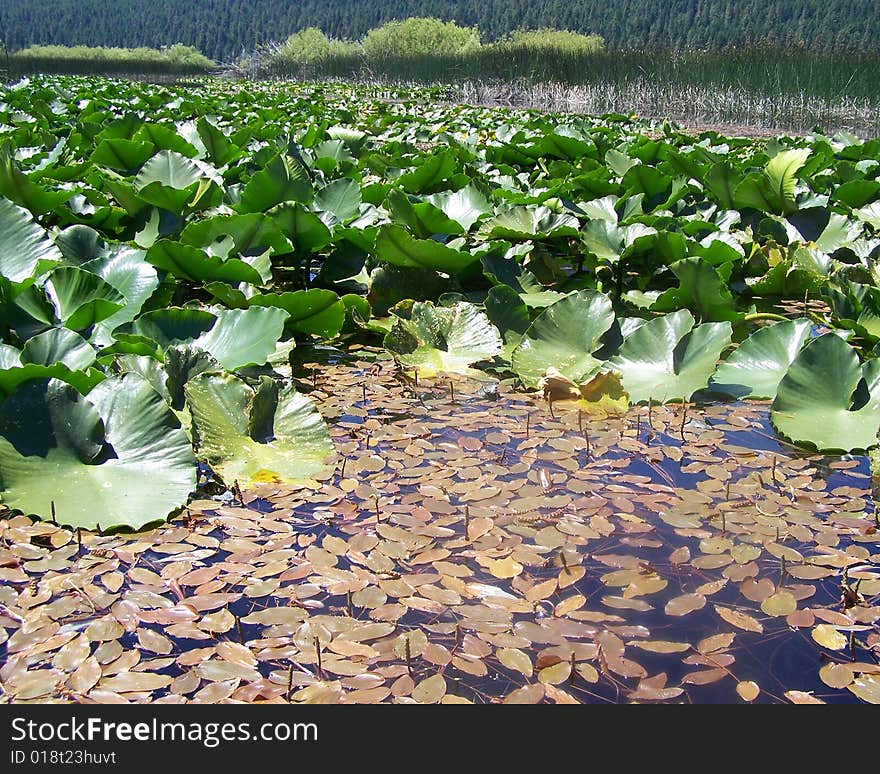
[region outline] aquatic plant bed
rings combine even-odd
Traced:
[[[352,87],[204,85],[183,89],[96,79],[46,78],[18,83],[0,92],[0,662],[0,700],[14,702],[709,702],[877,703],[880,698],[880,541],[870,458],[880,427],[880,180],[880,143],[842,135],[752,140],[683,132],[618,116],[591,118],[424,104],[402,92],[369,99]]]

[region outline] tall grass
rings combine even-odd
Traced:
[[[830,100],[843,98],[877,100],[880,96],[880,53],[814,53],[800,49],[783,50],[765,47],[714,51],[569,50],[561,48],[515,45],[500,43],[457,54],[409,56],[391,52],[379,59],[369,58],[353,48],[301,66],[289,62],[287,67],[272,67],[271,57],[254,57],[247,69],[251,75],[272,74],[293,78],[350,77],[372,76],[390,81],[425,83],[476,81],[489,82],[520,81],[574,85],[625,84],[645,81],[676,85],[683,88],[716,87],[746,90],[769,94],[805,95]]]
[[[514,38],[455,54],[413,56],[390,53],[379,59],[367,57],[354,46],[306,66],[271,67],[271,58],[256,57],[241,74],[256,77],[272,76],[315,81],[333,79],[370,83],[446,85],[464,101],[594,113],[621,112],[692,122],[723,122],[805,133],[818,125],[829,132],[844,129],[863,135],[880,136],[880,53],[816,53],[801,49],[780,49],[769,47],[733,48],[721,51],[691,51],[605,50],[600,40],[592,47],[548,45],[549,37]]]
[[[187,75],[204,74],[216,67],[216,63],[206,57],[193,47],[177,44],[157,49],[142,47],[132,49],[108,47],[36,45],[11,53],[9,57],[9,70],[15,74],[45,73],[66,74],[96,74]]]

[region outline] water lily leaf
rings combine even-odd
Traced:
[[[191,410],[198,452],[227,483],[238,481],[242,487],[251,487],[263,483],[295,482],[307,479],[323,469],[323,461],[334,449],[326,426],[320,414],[308,398],[297,392],[291,383],[280,387],[270,379],[263,379],[256,391],[242,380],[230,374],[201,374],[188,381],[184,388],[187,404]]]
[[[480,238],[489,239],[504,239],[519,240],[546,239],[558,237],[575,237],[579,234],[580,224],[576,217],[567,213],[555,213],[545,206],[517,206],[484,222],[479,231]]]
[[[91,340],[99,346],[109,345],[113,341],[112,332],[118,327],[134,320],[147,300],[159,285],[158,273],[146,260],[144,251],[124,246],[111,251],[105,255],[84,263],[81,268],[100,277],[122,295],[125,303],[123,307],[96,324],[92,332]]]
[[[151,158],[155,150],[155,146],[151,143],[120,138],[104,138],[92,152],[91,161],[95,164],[118,170],[124,173],[139,169],[147,160]]]
[[[54,307],[57,316],[64,326],[72,330],[84,330],[112,315],[124,307],[125,298],[115,288],[96,274],[76,267],[59,267],[53,271],[46,283],[47,293]]]
[[[380,260],[396,266],[415,268],[425,268],[452,274],[456,273],[478,260],[478,256],[466,251],[454,249],[431,239],[417,239],[410,235],[405,228],[397,225],[387,224],[381,227],[376,240],[375,253]]]
[[[259,271],[244,261],[236,259],[225,259],[216,255],[209,255],[201,249],[170,240],[159,240],[146,252],[146,261],[153,266],[169,273],[180,279],[206,283],[214,281],[229,283],[245,282],[252,284],[261,284],[263,279]]]
[[[810,154],[810,148],[800,148],[782,151],[772,158],[761,173],[748,174],[737,187],[734,195],[736,207],[740,209],[750,207],[765,213],[788,214],[795,211],[795,192],[797,180],[796,174],[804,165]]]
[[[301,204],[286,202],[271,208],[267,214],[293,246],[296,253],[303,255],[316,252],[327,246],[333,240],[333,236],[327,227],[316,214],[308,210]],[[275,252],[283,252],[281,249]]]
[[[736,690],[738,694],[744,701],[751,702],[758,698],[760,694],[760,688],[757,683],[750,681],[741,681],[736,685]]]
[[[792,321],[780,322],[754,332],[719,366],[711,380],[711,389],[737,399],[774,399],[779,383],[809,336],[812,325],[810,321],[803,319]]]
[[[431,704],[439,702],[446,693],[447,687],[445,679],[442,674],[436,674],[418,683],[412,690],[411,695],[414,701],[421,704]]]
[[[797,601],[793,595],[787,591],[780,591],[761,601],[761,609],[768,615],[778,617],[786,616],[797,610]]]
[[[763,628],[762,624],[751,616],[738,610],[728,608],[718,605],[714,605],[715,612],[724,620],[732,625],[744,630],[759,633],[763,633]]]
[[[871,704],[880,704],[880,675],[874,674],[861,674],[850,683],[847,687],[849,691],[862,700]]]
[[[538,384],[538,389],[542,391],[545,399],[551,404],[558,401],[574,401],[577,408],[593,416],[618,416],[626,413],[629,407],[629,397],[622,384],[620,373],[612,371],[599,372],[582,385],[577,385],[551,367]]]
[[[345,305],[335,292],[329,290],[315,289],[281,293],[267,293],[254,295],[247,301],[251,308],[260,307],[275,308],[288,313],[287,328],[293,332],[316,335],[329,339],[338,335],[345,323]]]
[[[133,373],[105,380],[84,397],[67,385],[55,380],[32,381],[18,389],[0,408],[0,471],[5,505],[48,519],[54,504],[59,523],[93,530],[101,520],[103,528],[124,526],[136,529],[165,518],[171,511],[184,505],[196,482],[196,469],[190,441],[165,402],[146,381]]]
[[[181,232],[180,241],[191,246],[201,248],[211,255],[217,255],[223,258],[241,257],[243,261],[248,262],[248,257],[258,256],[268,251],[274,254],[285,254],[292,248],[275,217],[258,213],[230,215],[218,215],[190,222]],[[221,244],[229,246],[221,249]]]
[[[823,683],[832,688],[839,689],[846,688],[853,680],[854,676],[853,672],[848,665],[829,662],[819,669],[819,676]]]
[[[208,332],[217,321],[217,316],[205,310],[190,308],[169,307],[144,313],[132,322],[119,327],[114,332],[114,337],[123,340],[129,337],[155,341],[161,350],[174,345],[186,344]]]
[[[82,370],[87,368],[95,362],[96,354],[95,349],[81,336],[73,331],[62,328],[53,328],[29,339],[25,344],[21,353],[21,362],[25,364],[29,363],[46,366],[50,366],[56,363],[62,364],[73,370]]]
[[[305,168],[295,159],[286,155],[277,155],[264,168],[253,175],[242,192],[240,202],[235,208],[238,212],[245,213],[264,212],[283,202],[296,202],[304,204],[311,202],[313,194],[312,186]]]
[[[420,163],[414,169],[399,176],[396,181],[408,193],[419,194],[439,190],[443,185],[458,169],[458,162],[454,154],[448,151],[441,151],[425,158],[420,159]]]
[[[532,661],[528,654],[516,648],[502,648],[497,651],[497,656],[500,662],[506,667],[521,673],[528,678],[533,674],[533,666]]]
[[[529,243],[510,250],[503,256],[493,252],[483,255],[480,260],[484,268],[484,273],[495,285],[507,285],[518,293],[522,302],[531,308],[545,308],[562,299],[564,294],[546,289],[532,272],[526,268],[517,260],[517,256],[522,255],[522,249],[531,250]]]
[[[771,409],[770,418],[777,431],[795,443],[811,445],[823,450],[842,450],[867,449],[875,445],[880,424],[880,361],[872,359],[860,368],[857,353],[844,341],[831,333],[812,340],[801,350],[780,382]]]
[[[501,336],[483,312],[472,304],[465,302],[459,302],[450,307],[436,307],[430,302],[416,302],[413,306],[409,319],[397,318],[391,331],[385,337],[384,346],[396,354],[402,363],[416,368],[421,375],[430,376],[439,372],[454,373],[470,373],[472,364],[484,360],[489,360],[501,352],[502,346]]]
[[[531,325],[511,357],[511,367],[527,387],[537,387],[550,368],[555,368],[559,373],[578,384],[585,382],[600,366],[600,361],[593,355],[601,347],[601,338],[614,322],[614,315],[609,297],[592,291],[580,291],[569,295],[546,309]]]
[[[203,169],[190,159],[173,150],[162,150],[145,163],[134,180],[134,189],[142,200],[157,207],[179,214],[198,196],[198,189],[202,183],[210,183]]]
[[[701,594],[689,593],[691,594],[684,594],[669,600],[666,605],[664,611],[667,615],[679,617],[684,616],[690,613],[703,608],[706,604],[706,598]]]
[[[232,371],[251,365],[262,365],[274,351],[277,343],[281,337],[288,314],[284,309],[252,307],[244,310],[215,308],[213,312],[217,320],[210,330],[193,340],[192,345],[207,352],[226,369]]]
[[[442,211],[447,218],[459,224],[463,232],[467,232],[484,215],[492,211],[492,205],[475,185],[468,185],[456,191],[444,191],[427,197],[427,201]]]
[[[660,295],[650,308],[656,311],[669,311],[684,308],[692,310],[701,321],[734,321],[742,318],[742,314],[735,309],[735,301],[726,283],[713,265],[701,258],[686,258],[672,264],[669,268],[680,281],[680,287],[667,290]]]
[[[484,303],[485,310],[490,320],[500,331],[504,339],[506,346],[517,346],[531,323],[527,307],[522,301],[518,293],[512,288],[506,285],[497,285],[491,289]]]
[[[0,275],[16,283],[24,282],[42,273],[62,260],[62,254],[58,248],[48,237],[45,231],[34,222],[30,213],[6,199],[0,197]]]
[[[707,323],[694,327],[694,318],[688,310],[681,310],[646,322],[626,338],[617,356],[607,362],[610,367],[621,372],[624,386],[635,404],[652,399],[660,402],[691,397],[695,391],[706,387],[710,375],[714,372],[721,353],[730,343],[732,331],[729,322]]]
[[[361,200],[361,189],[356,181],[346,178],[341,178],[330,183],[315,194],[314,204],[317,209],[331,214],[338,223],[347,223],[358,216]]]
[[[811,635],[814,641],[823,647],[833,650],[841,650],[848,645],[848,641],[845,635],[844,635],[831,625],[822,623],[818,625],[811,631]]]

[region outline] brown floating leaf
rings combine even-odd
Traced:
[[[415,701],[421,704],[431,704],[439,702],[445,694],[447,689],[446,683],[444,678],[441,674],[436,674],[420,682],[412,689],[411,696]]]
[[[857,677],[847,686],[848,690],[862,700],[872,704],[880,704],[880,675],[874,674],[862,674]]]
[[[73,691],[83,694],[87,693],[96,685],[102,674],[101,667],[96,658],[92,657],[87,657],[73,673],[68,680],[68,684]]]
[[[101,680],[100,687],[105,690],[118,693],[141,692],[151,692],[168,686],[173,681],[170,676],[145,672],[121,672],[120,674]]]
[[[822,646],[831,650],[840,650],[846,647],[848,643],[847,637],[828,624],[819,624],[811,631],[811,635],[815,642]]]
[[[137,633],[137,637],[141,648],[149,652],[165,655],[171,653],[174,644],[166,637],[150,629],[144,628],[140,628]]]
[[[755,700],[760,694],[760,688],[757,683],[750,681],[742,681],[737,684],[736,689],[737,693],[744,701],[751,702]]]
[[[825,684],[832,688],[840,689],[848,687],[853,680],[854,675],[849,665],[830,662],[824,665],[819,671],[819,677]]]
[[[510,557],[505,558],[507,559],[489,560],[488,565],[488,569],[494,577],[502,579],[513,578],[523,572],[524,566]]]
[[[576,672],[585,680],[589,683],[594,684],[598,682],[599,678],[599,673],[590,663],[580,663],[576,665]]]
[[[500,662],[508,668],[521,673],[526,677],[531,677],[533,670],[532,662],[529,656],[519,649],[508,648],[504,648],[497,651],[497,656]]]
[[[467,531],[467,536],[470,540],[475,541],[487,534],[494,528],[494,522],[492,519],[482,517],[469,520]]]
[[[546,667],[539,671],[538,678],[541,683],[556,685],[563,682],[568,679],[571,673],[571,665],[569,661],[562,661],[554,665]]]
[[[627,643],[627,645],[633,646],[650,652],[666,654],[671,653],[680,653],[690,650],[691,646],[687,643],[666,641],[641,641],[635,640]]]
[[[735,633],[723,633],[708,637],[700,641],[697,646],[697,650],[703,654],[710,654],[725,650],[730,647],[735,637]]]
[[[761,623],[752,617],[735,609],[728,608],[715,604],[714,608],[717,614],[724,620],[734,626],[743,630],[758,633],[763,633],[763,627]]]
[[[684,676],[681,682],[685,684],[704,685],[716,682],[730,675],[725,669],[715,668],[690,673]]]
[[[823,700],[813,696],[811,693],[797,690],[789,690],[791,691],[786,691],[784,695],[794,704],[826,704]]]
[[[684,594],[668,601],[664,609],[666,614],[671,616],[680,617],[705,607],[706,599],[702,594]]]
[[[634,701],[653,701],[666,700],[676,698],[684,692],[682,688],[676,687],[666,688],[667,677],[666,673],[660,673],[652,677],[647,677],[641,680],[636,690],[630,694],[630,699]]]
[[[776,617],[782,617],[787,616],[792,613],[797,609],[797,601],[793,595],[787,591],[780,591],[768,597],[761,602],[761,609],[768,615]]]
[[[544,697],[545,691],[544,686],[540,683],[533,684],[524,686],[515,690],[506,696],[503,701],[504,704],[538,704]]]

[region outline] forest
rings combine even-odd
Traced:
[[[11,51],[33,44],[97,45],[123,47],[160,46],[178,43],[194,46],[211,58],[228,61],[259,44],[283,40],[293,32],[311,26],[319,27],[332,38],[353,39],[389,20],[426,15],[478,27],[483,40],[494,40],[516,29],[551,27],[601,35],[609,48],[721,48],[761,44],[822,50],[879,50],[880,41],[875,28],[864,20],[880,17],[879,0],[627,0],[610,3],[600,0],[548,0],[538,3],[516,0],[388,0],[369,2],[357,0],[115,0],[111,14],[106,0],[4,0],[0,34]]]

